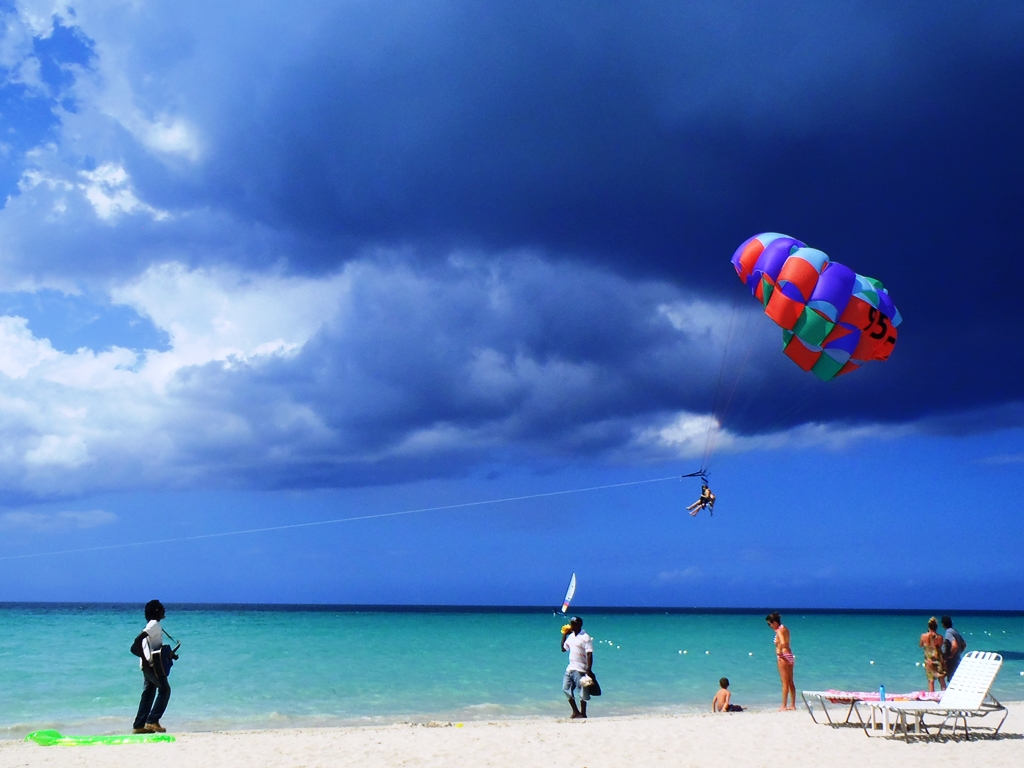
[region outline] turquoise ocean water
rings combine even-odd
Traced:
[[[171,606],[164,626],[182,642],[181,658],[170,674],[173,693],[163,724],[176,731],[332,725],[564,715],[569,711],[559,689],[567,656],[557,650],[562,620],[548,612],[422,612]],[[127,649],[143,624],[139,606],[0,605],[0,738],[21,738],[30,730],[54,727],[72,733],[116,733],[129,729],[141,688],[141,672]],[[579,610],[595,642],[595,668],[605,693],[592,704],[592,715],[705,711],[722,675],[730,678],[735,702],[761,708],[778,706],[779,686],[770,631],[760,613],[602,613]],[[792,633],[798,689],[876,689],[882,683],[890,693],[925,688],[917,643],[927,614],[782,614]],[[953,618],[972,650],[999,650],[1007,657],[993,693],[1002,700],[1024,700],[1024,616],[971,614]]]

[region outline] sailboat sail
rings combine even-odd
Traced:
[[[573,572],[562,606],[561,611],[563,614],[567,611],[576,591],[576,574]]]

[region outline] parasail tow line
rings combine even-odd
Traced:
[[[382,513],[264,527],[241,530],[211,533],[172,538],[105,545],[65,550],[15,555],[0,556],[1,561],[109,550],[115,549],[173,543],[302,528],[401,516],[426,512],[441,511],[527,500],[661,482],[678,479],[678,476],[673,476],[533,494],[502,498]]]

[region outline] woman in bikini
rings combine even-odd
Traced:
[[[775,642],[778,669],[782,686],[782,705],[779,710],[796,710],[794,674],[795,657],[790,646],[790,631],[782,624],[779,612],[774,612],[766,617],[767,624],[775,631]],[[792,705],[787,704],[791,699]]]
[[[920,636],[919,645],[924,651],[924,667],[928,683],[928,690],[933,693],[936,679],[943,691],[946,687],[945,679],[947,672],[941,650],[943,642],[943,637],[937,633],[937,620],[933,617],[928,620],[928,632]]]

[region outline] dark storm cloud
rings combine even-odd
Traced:
[[[362,242],[474,243],[489,249],[536,244],[553,252],[580,251],[641,269],[714,280],[718,260],[765,221],[844,242],[835,228],[872,229],[875,241],[930,223],[948,233],[950,206],[968,215],[991,209],[982,199],[947,200],[989,187],[995,215],[1015,210],[1004,188],[1020,165],[1019,132],[1022,111],[1015,96],[1024,61],[1018,44],[1021,15],[927,5],[907,9],[735,6],[730,13],[677,9],[623,11],[620,5],[490,7],[416,4],[387,12],[351,5],[306,41],[308,50],[235,90],[213,115],[234,116],[207,127],[217,147],[208,169],[209,190],[238,212],[296,228]],[[865,269],[883,263],[882,255],[868,260]]]
[[[195,3],[82,12],[82,25],[130,82],[138,120],[183,116],[200,136],[196,162],[172,161],[120,126],[108,137],[141,199],[172,217],[161,221],[144,212],[98,224],[87,204],[66,227],[39,217],[30,204],[9,203],[6,242],[33,274],[130,275],[154,261],[229,263],[257,270],[281,260],[296,272],[325,273],[380,247],[397,247],[426,267],[460,248],[489,256],[526,247],[554,264],[598,264],[621,277],[622,302],[645,296],[645,280],[667,280],[695,295],[756,308],[727,265],[734,247],[759,230],[786,231],[886,284],[906,320],[893,358],[825,386],[778,356],[776,330],[762,317],[768,381],[746,398],[772,405],[737,410],[728,426],[747,433],[809,421],[905,421],[971,409],[979,412],[1021,399],[1021,388],[1007,372],[1024,369],[1024,352],[1016,337],[1024,270],[1015,256],[1021,233],[1024,109],[1018,95],[1024,79],[1024,11],[1010,4],[767,4],[694,5],[405,3],[267,4],[259,9]],[[452,377],[482,343],[472,323],[461,324],[426,294],[416,317],[378,315],[374,323],[319,337],[293,362],[252,373],[252,382],[305,405],[348,445],[380,438],[382,447],[431,420],[475,431],[501,421],[504,436],[584,446],[620,442],[636,413],[707,407],[722,349],[709,345],[688,350],[687,376],[674,380],[679,362],[632,311],[612,325],[599,316],[577,326],[548,310],[573,302],[572,278],[534,287],[517,318],[489,341],[509,361],[523,348],[531,360],[567,359],[603,373],[600,387],[581,379],[565,385],[565,403],[493,387],[476,389]],[[226,382],[240,376],[211,368],[191,371],[192,386],[221,384],[231,412],[247,411]],[[332,409],[328,392],[339,381],[362,398],[344,400],[356,413]],[[434,327],[447,329],[444,344],[418,337]]]
[[[684,410],[705,414],[713,400],[714,377],[697,365],[703,348],[720,343],[728,320],[728,308],[699,305],[681,330],[670,314],[692,308],[682,293],[665,282],[630,283],[603,270],[521,256],[488,263],[462,261],[414,272],[364,264],[352,281],[349,311],[305,346],[298,355],[250,364],[209,364],[180,373],[172,391],[187,419],[166,425],[182,453],[174,461],[187,466],[212,468],[220,478],[243,478],[247,484],[291,485],[390,482],[415,476],[461,474],[471,467],[513,456],[537,462],[606,456],[636,441],[643,430]],[[669,445],[650,447],[661,459],[674,454]],[[772,367],[757,350],[753,359]]]
[[[329,269],[364,245],[411,244],[422,255],[465,244],[490,251],[523,246],[600,261],[627,275],[665,277],[723,298],[740,292],[726,261],[742,239],[767,229],[791,233],[888,286],[906,320],[898,350],[882,376],[863,376],[811,398],[823,408],[834,402],[833,417],[907,419],[1021,398],[1013,379],[983,371],[1024,369],[1024,347],[1016,342],[1024,269],[1014,255],[1021,237],[1024,107],[1018,94],[1024,81],[1024,16],[1014,6],[946,4],[656,6],[517,4],[497,7],[456,4],[352,5],[282,33],[282,51],[272,49],[230,88],[207,89],[199,119],[213,146],[199,186],[186,191],[248,218],[322,243],[289,254],[296,269]],[[162,178],[151,199],[185,189]],[[219,61],[234,78],[239,69]]]

